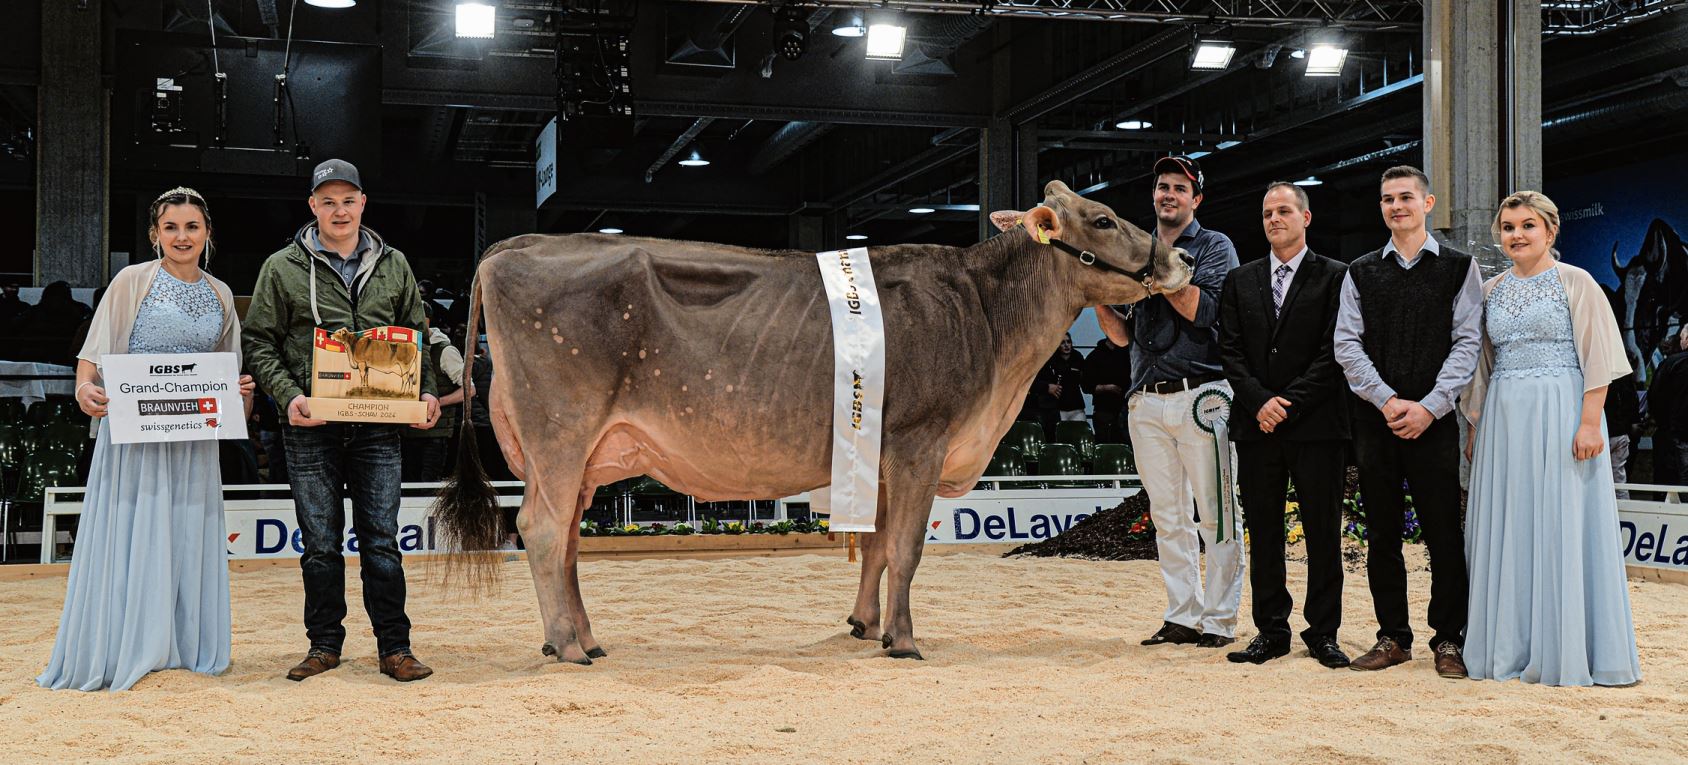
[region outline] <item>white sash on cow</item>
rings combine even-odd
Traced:
[[[818,262],[829,299],[835,352],[834,376],[835,390],[832,485],[811,492],[811,509],[817,513],[830,513],[830,531],[873,532],[876,513],[881,443],[885,345],[881,308],[866,248],[817,253]]]

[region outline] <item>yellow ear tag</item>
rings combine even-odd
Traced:
[[[1050,244],[1051,240],[1049,233],[1047,230],[1040,227],[1035,227],[1036,231],[1036,237],[1039,242],[1045,245]]]

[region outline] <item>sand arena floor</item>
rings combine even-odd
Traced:
[[[234,665],[220,678],[173,671],[152,674],[127,693],[45,692],[32,684],[50,652],[64,588],[62,577],[0,583],[0,727],[4,762],[821,762],[874,763],[1027,762],[1683,762],[1688,751],[1688,586],[1631,582],[1644,682],[1628,689],[1567,689],[1439,679],[1422,647],[1409,665],[1374,674],[1323,669],[1301,651],[1261,667],[1228,664],[1218,649],[1136,645],[1158,626],[1164,600],[1156,563],[1001,558],[961,554],[927,557],[915,582],[916,628],[927,662],[881,659],[877,646],[850,638],[843,621],[853,599],[857,568],[838,557],[585,562],[581,582],[597,635],[611,655],[590,668],[555,664],[541,656],[538,616],[526,563],[506,563],[503,593],[475,604],[441,591],[412,566],[411,607],[417,653],[437,670],[431,679],[404,686],[379,676],[353,570],[346,665],[298,685],[281,677],[304,649],[298,570],[280,567],[233,574]],[[1342,644],[1354,655],[1369,647],[1373,626],[1363,572],[1348,572]],[[1420,569],[1410,579],[1420,621],[1429,576]],[[1304,568],[1291,564],[1297,598]]]

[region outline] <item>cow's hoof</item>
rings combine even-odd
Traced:
[[[590,659],[606,658],[607,654],[601,647],[594,647],[594,648],[586,652],[586,656]]]
[[[896,649],[889,652],[888,657],[896,659],[910,659],[924,661],[923,657],[918,650],[912,649]]]
[[[542,645],[541,652],[543,656],[557,656],[558,652],[551,642],[547,642]]]
[[[881,640],[882,648],[890,648],[893,641],[892,637],[888,634],[884,634],[886,635],[882,635]]]
[[[853,638],[866,640],[871,639],[867,635],[867,625],[863,622],[853,617],[848,617],[846,621],[852,628],[850,633]]]

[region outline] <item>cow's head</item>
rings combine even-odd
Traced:
[[[1182,250],[1161,244],[1149,234],[1117,216],[1108,206],[1079,196],[1060,181],[1051,181],[1045,188],[1044,202],[1028,211],[999,211],[991,213],[991,220],[1002,232],[1021,226],[1032,239],[1068,254],[1053,253],[1059,259],[1058,274],[1083,290],[1087,304],[1135,303],[1151,294],[1177,291],[1187,285],[1192,275],[1189,256]]]
[[[330,334],[330,339],[343,345],[349,350],[357,336],[350,330],[346,328],[342,328]]]

